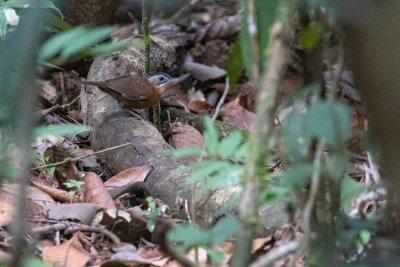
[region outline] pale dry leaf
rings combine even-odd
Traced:
[[[200,63],[196,63],[191,61],[188,61],[184,63],[183,67],[182,67],[185,72],[189,73],[196,79],[203,82],[206,81],[218,79],[223,77],[227,74],[226,70],[214,66],[212,67]]]
[[[144,181],[148,174],[150,170],[150,166],[143,166],[139,167],[133,167],[120,172],[109,179],[105,182],[104,183],[104,184],[107,189],[111,189],[129,184],[137,182],[141,182]]]
[[[77,198],[74,194],[74,196],[71,196],[67,191],[60,189],[53,188],[49,186],[44,185],[38,182],[31,180],[31,183],[42,191],[49,195],[50,197],[59,202],[68,203],[75,203],[79,202],[78,196]]]
[[[247,110],[241,106],[239,104],[239,99],[236,99],[226,104],[224,108],[222,110],[221,108],[220,117],[221,115],[223,121],[228,122],[239,128],[247,130],[251,132],[254,132],[255,128],[255,113],[252,112]]]
[[[223,39],[229,37],[238,33],[240,29],[241,24],[240,23],[240,15],[235,15],[233,16],[226,16],[211,22],[201,29],[197,31],[193,39],[194,42],[204,42],[210,40],[219,39]]]
[[[101,207],[98,206],[92,203],[73,203],[69,204],[55,204],[46,206],[46,211],[48,215],[49,219],[60,220],[72,220],[77,221],[83,224],[91,224],[91,223],[95,217],[96,213]]]
[[[0,226],[8,225],[12,220],[14,215],[15,207],[17,203],[17,199],[19,194],[19,184],[3,184],[3,185],[0,191]],[[43,209],[46,205],[50,203],[54,203],[53,199],[45,193],[34,187],[28,186],[27,190],[28,192],[28,216],[42,214]]]
[[[187,147],[191,147],[204,148],[204,140],[202,134],[198,130],[193,127],[189,125],[184,125],[178,122],[171,128],[171,135],[168,141],[173,147],[177,149],[181,149]],[[196,162],[199,158],[196,156],[189,156],[185,158],[187,158],[189,162]]]
[[[189,102],[188,106],[190,110],[195,112],[199,114],[211,114],[214,112],[215,108],[215,107],[208,103],[209,102],[199,100],[195,100],[190,102]]]
[[[90,258],[90,253],[84,249],[82,244],[79,240],[78,235],[82,233],[76,232],[70,240],[60,245],[56,246],[43,247],[42,257],[45,262],[58,264],[62,266],[69,267],[75,267],[86,266],[86,264]]]
[[[161,100],[161,104],[171,106],[175,106],[182,107],[186,108],[187,106],[188,98],[186,94],[180,88],[176,86],[171,86],[173,87],[168,87],[163,91]]]
[[[53,105],[57,104],[59,98],[56,88],[52,85],[50,81],[42,81],[44,82],[40,82],[40,86],[36,87],[38,88],[37,93],[43,98]]]

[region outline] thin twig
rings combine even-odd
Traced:
[[[149,22],[150,10],[149,12],[150,6],[150,0],[142,0],[142,17],[143,37],[145,47],[144,54],[144,61],[145,73],[147,77],[150,75],[150,46],[151,42],[149,34]]]
[[[109,148],[95,152],[82,156],[81,156],[74,158],[71,159],[66,162],[63,161],[46,165],[32,168],[29,170],[35,170],[52,167],[58,166],[64,164],[68,162],[73,162],[87,157],[102,153],[116,149],[130,145],[130,143],[127,143],[120,145]]]
[[[102,227],[91,226],[85,225],[77,225],[70,227],[65,230],[65,234],[70,234],[79,231],[95,232],[99,232],[103,234],[109,238],[116,246],[119,246],[121,243],[119,237],[110,231]]]
[[[212,122],[213,120],[214,122],[217,117],[222,106],[229,91],[230,86],[229,81],[228,75],[226,78],[225,84],[225,88],[223,94],[220,99],[216,107],[214,114],[212,118]]]
[[[165,24],[169,24],[175,22],[176,20],[184,17],[191,12],[193,8],[199,1],[200,0],[192,0],[192,1],[185,5],[172,16],[168,19],[160,22],[156,24],[158,25]]]
[[[266,254],[257,259],[255,262],[250,265],[250,267],[263,267],[268,266],[283,257],[297,250],[299,246],[299,242],[295,241],[292,241],[282,245]]]
[[[344,67],[344,47],[342,38],[339,35],[339,40],[338,57],[336,65],[337,65],[335,70],[329,63],[329,67],[331,74],[332,72],[332,85],[329,92],[328,93],[328,98],[327,96],[328,101],[332,101],[336,98],[335,97],[338,90],[338,86],[341,78]]]
[[[35,235],[36,236],[40,236],[44,234],[48,234],[49,232],[53,232],[65,230],[65,234],[70,234],[74,232],[81,231],[95,232],[99,232],[103,234],[109,238],[115,245],[120,245],[121,242],[119,238],[113,233],[106,229],[102,227],[91,226],[79,224],[78,223],[66,222],[62,222],[56,224],[48,225],[36,228],[32,230],[31,229],[31,234]]]
[[[311,184],[310,188],[309,197],[306,203],[303,213],[303,224],[304,236],[299,245],[298,250],[295,256],[292,260],[289,266],[293,266],[299,257],[303,255],[306,249],[311,238],[311,219],[312,213],[318,192],[320,182],[321,172],[321,161],[324,145],[322,141],[319,141],[316,149],[315,156],[313,164],[314,169],[311,180]]]
[[[69,103],[61,105],[57,104],[53,106],[50,108],[40,111],[39,112],[41,117],[43,117],[55,111],[60,109],[63,110],[73,105],[80,97],[79,95],[78,97],[77,97]]]

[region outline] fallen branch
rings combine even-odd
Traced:
[[[45,168],[53,167],[57,166],[70,162],[74,162],[81,159],[91,156],[109,151],[130,145],[130,143],[125,143],[127,144],[124,144],[116,146],[102,150],[92,153],[86,155],[73,158],[72,158],[67,161],[63,161],[55,163],[49,164],[42,166],[32,168],[29,170],[37,170]]]

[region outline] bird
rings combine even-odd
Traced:
[[[163,91],[172,86],[177,86],[188,78],[191,74],[186,74],[176,78],[173,78],[169,75],[165,73],[159,73],[155,75],[147,78],[139,74],[134,74],[118,77],[103,81],[79,81],[79,83],[89,85],[96,86],[104,92],[110,95],[117,100],[121,108],[130,109],[144,109],[152,107],[158,104],[162,96]]]

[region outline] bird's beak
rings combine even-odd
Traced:
[[[169,81],[172,81],[180,84],[186,81],[190,76],[190,74],[188,73],[186,74],[185,74],[176,78],[173,78]]]

